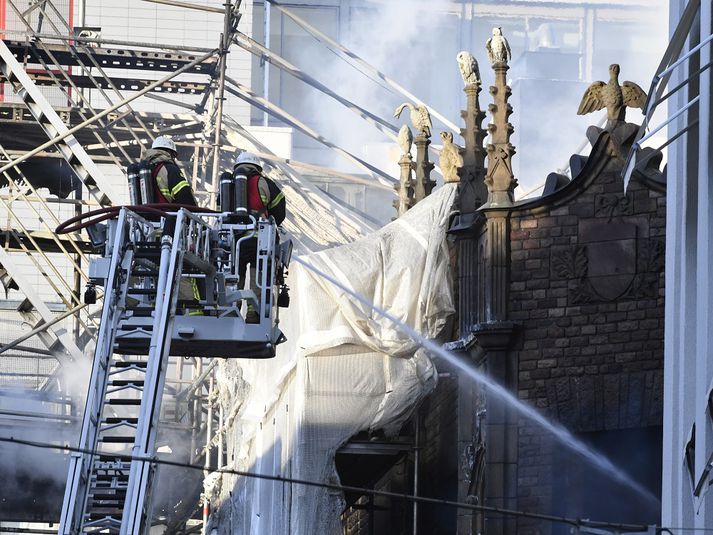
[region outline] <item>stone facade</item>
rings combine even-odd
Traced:
[[[633,181],[624,195],[620,161],[604,155],[606,140],[601,137],[579,178],[552,195],[512,210],[510,221],[510,252],[509,319],[518,324],[517,340],[512,350],[518,371],[516,388],[518,395],[576,434],[660,426],[662,421],[663,373],[665,194]],[[531,423],[519,423],[517,493],[518,510],[552,512],[553,448],[558,448]],[[542,533],[534,529],[520,529],[517,533]],[[533,521],[522,521],[520,527],[531,526]]]

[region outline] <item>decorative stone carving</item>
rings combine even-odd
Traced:
[[[457,60],[462,78],[466,86],[472,84],[481,85],[481,80],[477,61],[473,55],[467,51],[460,51],[457,56]]]
[[[441,132],[440,136],[443,142],[443,146],[440,153],[439,163],[444,179],[445,183],[459,182],[458,169],[463,166],[464,160],[461,153],[463,149],[453,142],[453,134],[450,132]]]
[[[508,118],[513,112],[511,105],[507,102],[512,91],[507,84],[506,77],[509,67],[505,61],[493,61],[493,68],[495,75],[495,85],[490,87],[490,92],[495,101],[489,107],[493,122],[487,126],[491,137],[491,143],[487,145],[488,163],[488,173],[485,179],[488,190],[488,199],[487,206],[496,207],[511,206],[514,201],[514,190],[518,184],[513,175],[511,158],[515,153],[515,149],[509,141],[514,129]],[[493,46],[492,42],[496,35],[504,39],[499,32],[499,28],[495,28],[493,37],[489,42],[488,50],[490,55]],[[498,58],[502,56],[492,56]],[[507,50],[509,55],[509,46]]]
[[[398,136],[398,140],[402,153],[399,161],[400,171],[400,178],[399,183],[394,186],[398,196],[397,200],[393,201],[393,205],[397,212],[397,217],[401,216],[413,205],[414,193],[414,185],[412,175],[414,165],[412,157],[410,153],[413,141],[413,134],[408,126],[404,125],[400,130]]]
[[[490,62],[494,66],[498,64],[505,64],[506,66],[511,56],[511,50],[507,39],[503,36],[501,27],[495,27],[492,31],[492,36],[486,43],[486,48]]]
[[[636,225],[623,223],[594,223],[588,230],[590,237],[586,242],[570,248],[561,248],[553,249],[551,257],[551,268],[554,276],[563,279],[570,279],[569,288],[569,303],[573,305],[620,300],[633,300],[656,297],[656,290],[659,274],[662,270],[665,251],[663,241],[654,239],[636,239]],[[616,239],[608,240],[613,235]]]
[[[403,125],[400,130],[398,134],[397,139],[398,143],[403,155],[410,155],[411,148],[413,143],[413,135],[411,130],[407,125]]]
[[[415,138],[416,148],[415,177],[413,205],[419,202],[429,195],[435,186],[436,182],[430,179],[430,174],[435,165],[429,159],[428,150],[430,143],[430,139],[423,132]]]
[[[611,131],[619,123],[625,121],[626,106],[643,109],[647,96],[643,89],[634,82],[625,81],[620,85],[618,78],[620,67],[617,63],[609,66],[610,78],[608,82],[597,81],[591,84],[585,93],[576,114],[583,115],[606,108],[608,120],[605,129]]]
[[[410,119],[415,129],[427,138],[431,138],[432,121],[428,110],[424,105],[415,106],[410,103],[404,103],[397,108],[394,114],[394,118],[399,118],[404,109],[407,108],[410,110]]]
[[[485,167],[485,156],[484,141],[487,134],[482,127],[482,122],[486,114],[481,110],[479,102],[479,95],[481,91],[481,84],[476,61],[470,53],[463,51],[458,54],[457,59],[461,73],[466,83],[464,90],[466,94],[466,110],[460,112],[466,126],[460,131],[465,143],[465,147],[461,152],[463,156],[463,163],[459,171],[460,181],[458,189],[457,208],[463,214],[473,213],[487,201],[488,191],[484,181],[486,172]],[[475,74],[470,76],[471,71]]]
[[[420,133],[415,139],[416,149],[416,161],[414,165],[409,152],[404,154],[399,163],[401,167],[401,180],[397,188],[399,199],[395,205],[399,214],[411,207],[430,194],[436,183],[430,179],[430,173],[435,165],[429,161],[428,150],[430,140],[432,124],[430,114],[425,106],[420,105],[417,107],[405,102],[396,109],[394,116],[399,118],[404,109],[408,108],[410,112],[410,118],[413,125]],[[409,138],[414,138],[407,126],[401,129],[398,138],[402,151],[406,148],[410,149]],[[409,198],[408,208],[403,204],[402,199],[407,190]],[[415,172],[415,181],[410,178],[412,168]]]

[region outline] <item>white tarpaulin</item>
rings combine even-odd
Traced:
[[[227,421],[228,467],[240,470],[338,484],[334,461],[337,449],[359,431],[382,429],[388,433],[397,431],[423,397],[435,387],[436,373],[428,356],[418,349],[418,344],[380,316],[313,272],[293,262],[288,280],[292,290],[292,306],[283,313],[281,326],[289,341],[279,347],[277,358],[267,361],[221,360],[219,371],[220,398]],[[301,257],[429,338],[436,338],[446,326],[454,308],[446,234],[448,218],[455,195],[455,185],[445,185],[391,224],[357,241]],[[209,530],[217,529],[219,534],[301,535],[342,534],[340,515],[344,505],[341,493],[307,486],[216,474],[207,480],[206,490],[213,502]]]

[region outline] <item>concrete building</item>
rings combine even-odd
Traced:
[[[672,0],[671,5],[671,45],[662,62],[662,70],[669,68],[679,56],[684,59],[672,71],[668,89],[678,88],[670,98],[669,157],[666,281],[667,288],[666,317],[664,437],[662,521],[665,525],[685,526],[694,529],[710,529],[713,524],[709,475],[713,444],[711,434],[711,383],[713,376],[711,365],[711,253],[709,235],[711,211],[711,71],[709,67],[711,56],[711,6],[709,2],[687,2]]]

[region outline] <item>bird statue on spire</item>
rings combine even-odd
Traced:
[[[398,133],[397,140],[402,152],[402,155],[410,155],[411,148],[413,143],[413,135],[408,125],[403,125]]]
[[[480,84],[481,82],[478,63],[474,56],[467,51],[462,51],[457,54],[457,60],[462,78],[466,85]]]
[[[439,157],[439,163],[445,183],[456,182],[460,181],[458,174],[458,169],[464,166],[464,160],[461,153],[462,149],[458,145],[453,142],[453,134],[450,132],[441,132],[440,134],[443,144]]]
[[[410,103],[404,103],[397,108],[394,114],[394,118],[399,118],[404,109],[407,108],[410,110],[410,118],[414,128],[423,134],[426,138],[430,138],[432,125],[430,114],[426,106],[422,105],[417,106],[417,107]]]
[[[512,56],[510,47],[507,39],[503,36],[501,27],[494,27],[492,31],[492,36],[486,43],[486,50],[490,61],[492,65],[499,63],[507,64],[509,60]]]
[[[625,81],[620,85],[618,78],[621,67],[617,64],[612,64],[609,68],[610,78],[608,82],[597,81],[591,84],[582,98],[577,114],[582,115],[606,108],[608,120],[605,130],[612,130],[617,124],[625,120],[626,107],[639,108],[643,110],[647,98],[646,94],[640,86],[633,82]]]

